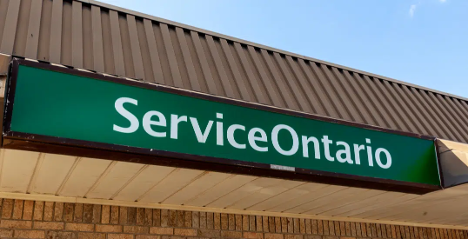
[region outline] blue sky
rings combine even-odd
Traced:
[[[289,1],[285,0],[101,0],[101,1],[136,11],[228,35],[280,49],[389,77],[468,98],[468,0],[293,0]]]

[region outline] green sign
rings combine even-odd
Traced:
[[[109,80],[105,80],[27,66],[19,65],[14,92],[14,101],[11,118],[10,131],[15,132],[124,146],[160,152],[164,151],[192,155],[233,160],[239,162],[267,164],[273,169],[294,171],[298,169],[303,169],[429,185],[440,185],[435,148],[433,140],[407,136],[343,124],[315,120],[306,115],[296,116],[286,113],[277,113],[272,110],[258,110],[253,107],[244,107],[234,101],[227,103],[173,93],[155,85],[139,84],[128,85]]]

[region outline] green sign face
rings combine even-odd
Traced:
[[[297,116],[239,106],[234,103],[224,103],[158,90],[156,85],[152,89],[37,68],[19,64],[11,118],[10,131],[15,132],[116,145],[158,151],[162,151],[255,163],[267,164],[273,169],[294,171],[298,169],[304,169],[430,185],[440,185],[435,148],[432,140],[406,136],[342,124],[328,122]]]

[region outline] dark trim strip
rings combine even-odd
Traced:
[[[444,189],[446,187],[445,184],[444,176],[442,168],[442,162],[440,160],[440,155],[441,153],[437,144],[437,139],[434,139],[434,146],[437,159],[437,164],[439,175],[439,179],[441,187],[441,189]]]
[[[16,83],[19,65],[24,65],[64,73],[70,74],[155,90],[229,104],[250,108],[329,122],[342,124],[369,129],[425,139],[434,140],[434,137],[384,129],[378,127],[353,123],[346,121],[339,120],[254,104],[182,90],[114,77],[87,72],[24,60],[14,59],[10,69],[10,76],[8,80],[7,100],[3,131],[4,142],[3,147],[11,149],[18,149],[79,156],[148,164],[198,169],[222,172],[280,178],[338,185],[409,193],[422,194],[438,190],[440,186],[358,176],[313,170],[296,168],[295,172],[288,171],[272,170],[270,164],[264,164],[218,158],[178,153],[173,152],[132,147],[78,140],[38,135],[16,132],[10,130]]]

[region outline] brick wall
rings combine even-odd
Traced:
[[[420,238],[449,239],[468,238],[468,231],[391,225],[368,223],[359,223],[276,217],[241,215],[199,212],[138,208],[98,205],[49,202],[0,199],[0,211],[1,215],[0,226],[0,238],[40,238],[61,239],[65,238],[78,239],[172,239],[221,238],[278,239],[336,239],[369,238]]]

